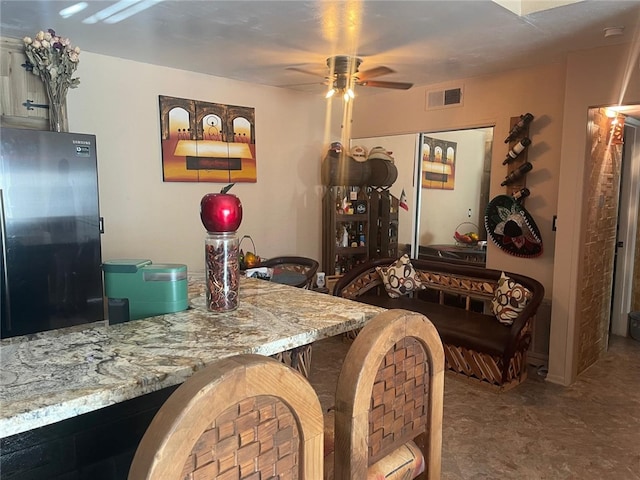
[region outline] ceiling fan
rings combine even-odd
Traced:
[[[327,94],[327,98],[331,97],[334,93],[343,93],[346,99],[354,97],[353,89],[354,85],[383,88],[399,89],[406,90],[412,87],[413,83],[372,80],[374,78],[395,72],[387,66],[376,67],[365,71],[360,72],[359,67],[362,62],[361,58],[344,55],[336,55],[338,56],[329,57],[326,62],[329,69],[329,74],[325,76],[316,72],[295,67],[290,67],[287,69],[317,76],[324,76],[325,80],[324,84],[329,85],[331,88]]]

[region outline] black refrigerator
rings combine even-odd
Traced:
[[[96,139],[94,135],[7,128],[0,128],[0,193],[1,297],[0,301],[1,337],[5,338],[102,320],[104,316],[100,237],[102,224],[99,214]]]

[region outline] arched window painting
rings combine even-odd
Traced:
[[[251,126],[248,120],[242,117],[239,117],[233,120],[234,136],[235,142],[244,143],[249,143],[250,138]]]
[[[255,138],[255,109],[248,107],[225,105],[164,96],[159,96],[163,177],[165,182],[218,182],[223,183],[246,182],[257,182]]]
[[[422,173],[422,188],[449,190],[453,190],[455,182],[455,172],[456,142],[445,141],[425,136],[422,148],[423,152]]]
[[[205,140],[211,140],[222,141],[222,121],[220,117],[211,113],[203,118],[203,131]]]
[[[188,112],[184,109],[179,107],[175,107],[169,112],[170,134],[173,137],[186,140],[190,139],[189,118]]]

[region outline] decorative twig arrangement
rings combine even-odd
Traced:
[[[207,277],[206,280],[207,284],[206,293],[207,309],[211,311],[228,311],[237,308],[238,304],[239,271],[238,252],[238,244],[236,236],[231,239],[223,239],[220,241],[207,242],[205,246],[205,257]]]

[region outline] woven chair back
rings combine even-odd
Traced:
[[[334,479],[341,480],[367,478],[368,467],[412,439],[421,450],[426,464],[426,479],[440,479],[442,438],[442,419],[444,376],[444,356],[442,344],[436,329],[425,316],[404,310],[389,310],[378,315],[365,326],[356,337],[344,361],[336,392]]]
[[[312,387],[301,375],[276,360],[258,355],[241,355],[216,362],[192,376],[174,392],[157,413],[137,449],[129,474],[129,480],[176,480],[205,478],[212,480],[235,478],[239,480],[248,479],[313,480],[322,478],[323,419],[320,403]]]

